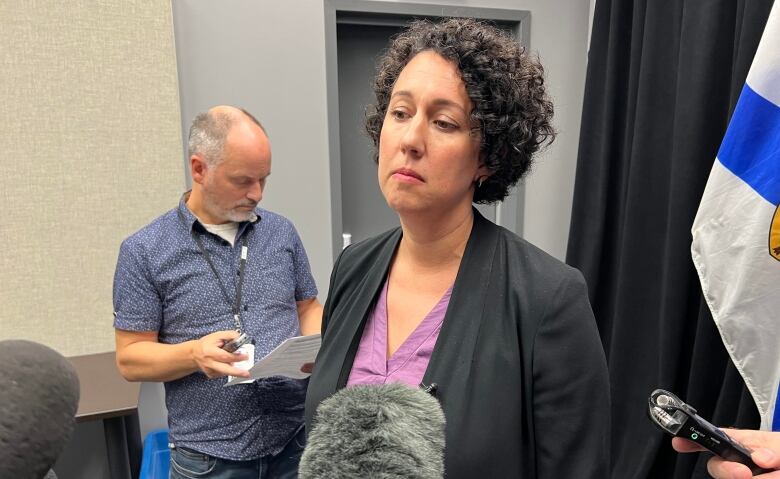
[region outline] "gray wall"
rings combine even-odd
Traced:
[[[0,2],[0,102],[2,106],[0,136],[3,152],[0,162],[0,203],[3,209],[0,230],[0,339],[25,339],[41,343],[68,357],[114,350],[112,283],[120,241],[174,205],[183,183],[178,160],[181,152],[176,65],[169,0],[136,1],[116,0],[101,1],[77,0],[67,2]]]

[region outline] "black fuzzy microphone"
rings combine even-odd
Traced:
[[[398,383],[384,385],[351,387],[341,390],[320,404],[299,466],[299,479],[362,478],[382,479],[399,478],[442,479],[444,472],[443,452],[444,448],[444,414],[437,400],[427,392]]]
[[[74,428],[79,396],[79,382],[75,369],[64,357],[52,349],[37,343],[23,340],[0,341],[0,407],[2,411],[0,418],[0,478],[40,479],[45,476],[58,457],[71,435]]]

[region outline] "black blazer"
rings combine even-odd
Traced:
[[[439,385],[436,393],[446,417],[445,469],[447,478],[483,478],[600,479],[609,477],[610,402],[606,361],[581,274],[503,228],[494,225],[474,210],[474,223],[455,282],[449,306],[422,383]],[[310,429],[318,403],[346,385],[367,318],[379,294],[401,236],[399,228],[346,248],[334,265],[322,325],[323,340],[309,384],[306,405],[306,426]]]

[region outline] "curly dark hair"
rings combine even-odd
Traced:
[[[480,158],[492,173],[475,192],[473,202],[485,204],[503,200],[509,191],[530,168],[533,156],[545,143],[550,144],[556,135],[552,125],[553,105],[547,94],[544,83],[544,70],[537,58],[529,56],[521,46],[508,34],[494,26],[474,19],[451,18],[437,22],[420,20],[410,23],[409,27],[393,38],[387,50],[380,59],[374,85],[376,103],[370,106],[366,114],[366,129],[375,147],[374,160],[378,161],[379,139],[393,87],[402,70],[414,56],[423,51],[433,51],[456,64],[469,97],[474,106],[471,116],[472,124],[477,125],[475,133],[481,135]]]

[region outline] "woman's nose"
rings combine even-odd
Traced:
[[[401,139],[401,149],[404,154],[420,157],[425,152],[425,133],[426,121],[422,115],[418,114],[411,118],[405,124]]]

